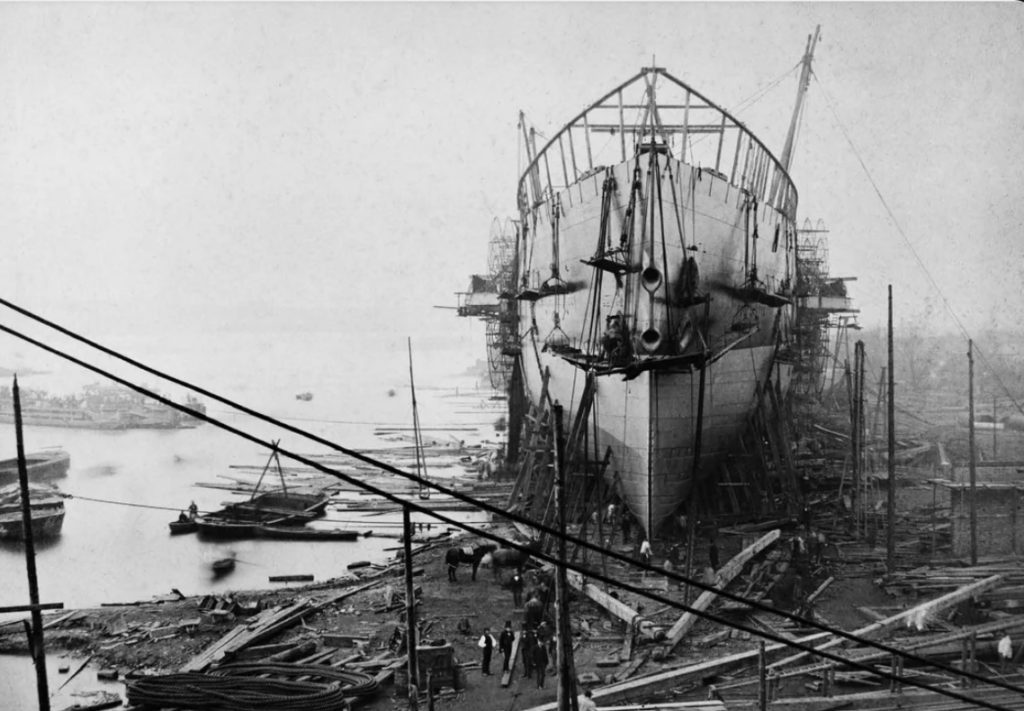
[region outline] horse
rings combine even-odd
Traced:
[[[500,568],[516,568],[520,575],[530,558],[531,552],[539,552],[541,543],[539,540],[535,540],[526,545],[526,550],[507,548],[499,548],[488,554],[481,562],[482,567],[493,567],[495,580],[501,580]]]
[[[459,563],[472,564],[472,580],[476,580],[477,571],[483,558],[487,555],[497,550],[497,546],[493,544],[483,544],[475,547],[457,548],[451,548],[446,552],[445,559],[446,566],[448,570],[449,581],[453,582],[457,582],[455,574],[456,569]]]

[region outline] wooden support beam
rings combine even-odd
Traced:
[[[761,652],[758,648],[657,673],[595,689],[592,694],[595,701],[602,709],[615,702],[636,698],[679,687],[715,675],[748,666],[757,661]],[[787,644],[776,644],[765,647],[765,653],[769,658],[789,648]],[[826,638],[829,633],[820,633],[796,640],[805,644]],[[529,711],[557,711],[557,703],[550,703],[529,709]]]
[[[716,574],[716,587],[720,590],[726,588],[733,579],[738,576],[745,564],[755,556],[776,542],[780,536],[780,531],[776,529],[763,536],[750,546],[746,548],[722,567]],[[698,617],[694,612],[688,611],[682,615],[667,633],[668,651],[672,650],[697,621]],[[714,590],[705,590],[691,606],[693,610],[698,612],[706,610],[718,596],[719,592]]]
[[[639,616],[638,612],[622,601],[607,594],[599,588],[591,583],[585,583],[583,576],[573,571],[567,571],[569,585],[581,592],[598,605],[617,618],[623,621],[631,628],[635,621]]]
[[[852,632],[854,636],[865,639],[891,630],[904,624],[910,625],[919,620],[924,621],[940,612],[996,586],[1004,579],[1004,575],[995,575],[967,585],[931,601],[926,602]],[[772,664],[771,668],[776,669],[796,662],[807,657],[809,653],[802,652]],[[835,647],[846,642],[845,638],[835,637],[816,648],[823,650]]]

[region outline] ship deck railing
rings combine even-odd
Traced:
[[[520,209],[524,212],[543,204],[557,192],[600,173],[608,166],[626,162],[653,149],[691,166],[699,167],[707,180],[718,179],[747,192],[760,204],[766,204],[794,220],[797,206],[797,191],[784,167],[756,136],[731,114],[662,68],[647,68],[606,94],[570,121],[538,150],[536,132],[523,127],[523,138],[529,162],[519,182]]]

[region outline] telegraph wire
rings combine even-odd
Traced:
[[[513,548],[556,566],[561,565],[587,578],[591,578],[721,625],[733,628],[838,663],[859,668],[881,677],[999,711],[1010,711],[1003,707],[885,671],[771,632],[740,624],[704,610],[698,610],[640,587],[586,569],[572,562],[563,562],[542,551],[532,551],[524,544],[507,540],[495,533],[460,522],[345,473],[333,469],[206,415],[198,412],[87,362],[58,350],[5,325],[0,325],[0,330],[50,353],[181,411],[185,411],[225,431],[319,470],[409,509],[508,547]],[[294,427],[144,365],[4,300],[0,299],[1,304],[97,349],[152,374],[250,414],[268,423],[330,447],[385,470],[474,506],[481,510],[525,525],[552,536],[560,536],[558,531],[441,485],[436,480],[427,480]],[[879,642],[863,639],[849,632],[745,598],[701,581],[638,563],[627,556],[571,536],[566,536],[567,541],[635,568],[707,591],[715,592],[719,596],[879,650],[965,678],[1020,693],[1024,690],[996,678],[986,678],[972,672],[963,671]]]

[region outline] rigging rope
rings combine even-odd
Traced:
[[[736,622],[716,614],[694,608],[640,586],[597,573],[573,562],[563,562],[544,552],[532,550],[528,544],[508,540],[492,530],[472,527],[425,508],[413,500],[407,500],[342,472],[338,472],[231,425],[190,409],[156,393],[0,323],[0,330],[52,354],[177,409],[187,412],[227,432],[330,474],[416,512],[428,513],[437,519],[504,546],[530,554],[539,560],[564,567],[585,576],[713,622],[823,658],[867,671],[883,678],[932,691],[957,700],[999,711],[1011,711],[1005,707],[927,684],[916,679],[903,677],[778,634]],[[455,498],[475,505],[481,510],[530,526],[541,534],[559,536],[558,530],[445,487],[435,481],[425,482],[420,478],[326,439],[292,426],[127,357],[0,298],[0,304],[91,347],[153,375],[240,410],[280,428],[334,449]],[[568,542],[625,564],[701,590],[715,592],[719,597],[746,605],[858,643],[968,679],[1024,694],[1024,690],[997,678],[988,678],[933,661],[880,642],[860,638],[854,634],[744,597],[703,581],[638,563],[624,554],[572,536],[565,536]]]
[[[885,211],[913,257],[940,298],[942,303],[963,336],[969,340],[974,340],[954,310],[937,282],[930,272],[900,224],[866,165],[835,109],[827,92],[815,73],[811,73],[820,88],[825,101],[837,124]],[[1004,393],[1021,414],[1024,414],[1024,408],[1015,398],[977,344],[975,343],[974,353],[981,360]]]

